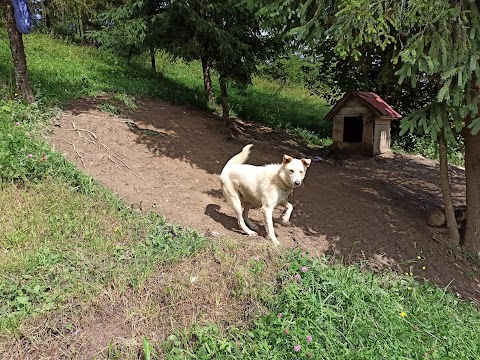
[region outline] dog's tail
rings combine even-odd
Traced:
[[[228,161],[224,167],[223,172],[230,167],[234,165],[236,165],[243,164],[247,159],[250,153],[250,148],[254,145],[252,144],[248,144],[243,148],[241,152],[234,156]]]

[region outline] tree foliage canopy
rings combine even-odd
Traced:
[[[479,72],[480,42],[480,19],[478,6],[474,0],[406,0],[402,1],[390,0],[311,0],[304,2],[293,0],[264,0],[262,13],[270,15],[277,27],[283,23],[286,34],[311,43],[324,39],[332,40],[335,53],[342,59],[349,57],[354,60],[368,61],[365,55],[369,48],[384,52],[389,52],[387,68],[393,69],[399,84],[413,88],[419,88],[429,83],[434,96],[420,108],[413,112],[403,121],[404,131],[420,128],[429,133],[435,138],[444,125],[448,135],[452,137],[452,131],[444,119],[450,119],[457,131],[461,131],[466,117],[474,118],[469,127],[474,134],[480,130],[480,118],[477,117],[478,91],[473,91],[472,86],[476,86],[476,77]],[[392,74],[386,73],[385,83],[392,80],[387,77]],[[368,62],[369,68],[374,63]]]

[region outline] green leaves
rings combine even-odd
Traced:
[[[475,119],[474,119],[471,124],[468,125],[468,127],[471,131],[473,135],[477,135],[480,130],[480,117]]]
[[[422,97],[442,104],[442,114],[460,114],[459,109],[476,102],[470,93],[469,85],[475,73],[480,74],[479,66],[480,42],[480,12],[474,1],[459,3],[443,0],[430,1],[420,0],[392,1],[357,0],[344,1],[333,3],[323,1],[316,1],[299,4],[294,1],[288,2],[289,8],[296,12],[299,22],[295,29],[295,35],[314,47],[316,41],[327,36],[333,40],[336,53],[341,59],[350,58],[354,60],[362,59],[368,64],[370,60],[365,56],[373,48],[377,54],[390,48],[389,63],[381,63],[385,67],[390,67],[398,78],[398,84],[415,89],[424,87]],[[435,110],[435,103],[431,102],[431,110],[428,115],[421,110],[403,122],[402,132],[416,130],[417,126],[435,137],[443,123]],[[463,122],[464,118],[448,116],[448,120],[454,123],[454,129]],[[381,80],[389,84],[395,80],[384,76]],[[432,91],[436,83],[438,83],[438,91]],[[366,65],[369,70],[373,70],[374,65]],[[419,101],[417,106],[425,106]]]

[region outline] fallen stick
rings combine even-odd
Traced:
[[[79,135],[79,138],[82,138],[95,145],[98,145],[93,141],[84,136]]]
[[[74,122],[72,121],[71,121],[73,128],[73,130],[79,132],[77,131],[82,131],[87,133],[91,135],[96,141],[97,137],[92,131],[86,129],[78,128],[76,126]]]
[[[72,146],[78,156],[81,160],[82,164],[84,167],[85,168],[86,168],[83,157],[80,154],[73,143],[69,142],[65,139],[63,139],[64,141]]]

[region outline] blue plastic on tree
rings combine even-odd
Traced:
[[[28,7],[28,0],[11,0],[14,10],[14,15],[16,23],[17,28],[21,33],[28,34],[32,27],[32,15]]]

